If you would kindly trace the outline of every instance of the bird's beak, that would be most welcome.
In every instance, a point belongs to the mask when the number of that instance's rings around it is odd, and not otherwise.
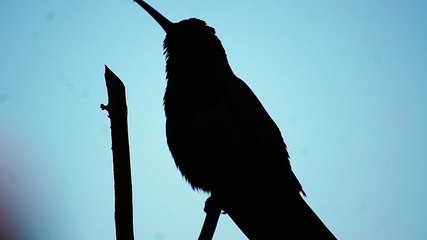
[[[153,17],[159,24],[164,30],[167,33],[172,29],[173,23],[166,18],[156,10],[149,5],[145,2],[141,0],[133,0],[136,2]]]

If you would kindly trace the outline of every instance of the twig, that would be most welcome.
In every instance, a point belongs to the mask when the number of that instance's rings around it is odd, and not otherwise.
[[[213,237],[219,218],[221,211],[221,209],[215,199],[211,196],[206,200],[204,209],[206,213],[206,215],[204,223],[200,234],[198,240],[211,240]]]
[[[125,87],[122,81],[105,65],[105,77],[108,95],[108,105],[101,104],[101,109],[109,111],[108,112],[111,124],[112,150],[113,154],[114,183],[115,195],[115,210],[116,238],[118,240],[134,240],[133,223],[132,190],[130,158],[127,119],[127,109],[125,93]]]

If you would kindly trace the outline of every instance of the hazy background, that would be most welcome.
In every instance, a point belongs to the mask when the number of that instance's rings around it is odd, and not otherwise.
[[[204,19],[217,30],[236,74],[252,88],[281,129],[289,149],[293,168],[308,194],[307,201],[339,239],[360,240],[427,239],[427,164],[424,152],[427,148],[427,1],[310,1],[256,0],[250,1],[150,0],[151,4],[172,21],[193,17]],[[48,239],[65,240],[114,239],[114,207],[110,132],[107,112],[99,110],[99,104],[108,102],[103,74],[105,63],[125,82],[127,89],[134,193],[135,239],[171,240],[197,239],[204,217],[203,207],[207,194],[193,192],[177,171],[166,145],[162,101],[165,86],[164,59],[162,52],[163,31],[133,0],[42,0],[0,0],[0,229],[8,229],[26,240]],[[226,214],[222,215],[214,239],[246,239]]]

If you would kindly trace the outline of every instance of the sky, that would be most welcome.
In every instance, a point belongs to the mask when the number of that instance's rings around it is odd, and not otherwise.
[[[369,0],[288,1],[280,0],[227,1],[151,0],[149,3],[172,21],[195,17],[202,19],[215,29],[223,44],[234,72],[251,87],[282,131],[291,156],[292,167],[308,195],[305,199],[338,239],[355,240],[427,239],[427,160],[423,152],[427,147],[427,1]],[[107,100],[103,71],[105,63],[122,79],[127,88],[134,199],[135,239],[169,240],[197,238],[204,219],[203,207],[207,194],[192,191],[177,170],[166,144],[162,100],[166,84],[162,43],[165,32],[132,0],[67,0],[0,0],[0,229],[22,239],[84,240],[88,239],[111,240],[115,238],[111,144],[108,114],[98,107]],[[222,215],[214,239],[246,239],[227,215]]]

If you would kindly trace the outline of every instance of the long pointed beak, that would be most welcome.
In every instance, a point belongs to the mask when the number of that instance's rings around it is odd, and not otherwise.
[[[133,0],[136,2],[153,17],[159,24],[164,30],[167,34],[170,31],[173,25],[173,23],[166,18],[156,10],[149,5],[145,2],[141,0]]]

